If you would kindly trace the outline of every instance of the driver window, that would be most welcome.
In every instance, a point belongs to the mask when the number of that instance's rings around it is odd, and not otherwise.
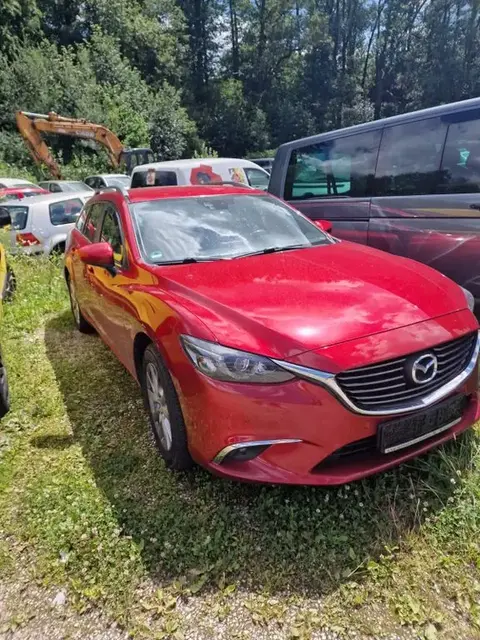
[[[122,264],[124,259],[124,251],[123,240],[117,213],[110,205],[106,210],[103,221],[100,240],[102,242],[107,242],[112,246],[114,254],[115,263]]]

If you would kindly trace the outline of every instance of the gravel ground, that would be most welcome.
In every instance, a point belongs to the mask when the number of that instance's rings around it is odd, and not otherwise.
[[[130,636],[95,610],[83,613],[78,612],[70,605],[67,591],[45,589],[23,578],[18,576],[0,583],[0,640],[127,640]],[[239,593],[229,599],[227,615],[220,622],[218,607],[211,596],[199,596],[178,604],[177,612],[185,640],[289,640],[293,638],[292,626],[296,616],[319,602],[307,601],[303,607],[293,606],[283,613],[280,622],[274,619],[260,623],[254,621],[248,603],[252,601],[252,594]],[[325,630],[316,630],[297,637],[307,640],[339,640],[346,637],[367,640],[367,636],[346,633],[341,635]],[[375,636],[384,640],[409,640],[419,637],[409,631],[399,635]],[[149,620],[153,634],[159,631],[160,620],[154,621]],[[273,607],[279,602],[271,598],[267,603]]]

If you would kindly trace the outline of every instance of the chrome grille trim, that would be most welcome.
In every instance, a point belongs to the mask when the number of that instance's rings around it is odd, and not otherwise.
[[[279,360],[272,360],[279,366],[300,377],[319,384],[327,389],[334,395],[348,408],[356,414],[375,416],[403,414],[423,409],[430,406],[443,399],[457,389],[469,378],[476,366],[480,350],[480,331],[472,335],[472,350],[468,352],[462,369],[450,380],[448,378],[451,373],[451,366],[443,369],[432,383],[414,389],[413,393],[421,394],[421,398],[414,395],[407,401],[392,403],[380,402],[383,406],[374,405],[375,400],[368,403],[373,408],[364,408],[351,399],[339,384],[338,379],[342,374],[335,374],[314,369]],[[434,351],[439,359],[455,345],[451,342],[427,349],[423,351]],[[376,368],[401,362],[415,353],[411,353],[402,358],[371,366]],[[358,372],[369,371],[371,367],[363,367],[352,371]]]

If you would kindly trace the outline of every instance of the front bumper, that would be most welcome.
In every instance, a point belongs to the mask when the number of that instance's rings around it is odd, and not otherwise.
[[[224,383],[212,380],[199,373],[186,359],[182,359],[180,375],[174,376],[187,427],[190,451],[196,461],[218,475],[238,480],[269,483],[326,485],[346,483],[385,470],[423,453],[454,437],[474,424],[480,415],[479,397],[477,392],[478,364],[469,373],[468,377],[449,391],[450,395],[461,392],[469,398],[462,420],[447,430],[417,444],[388,455],[378,453],[375,448],[367,455],[335,458],[333,454],[351,444],[376,437],[378,425],[398,415],[363,415],[348,408],[326,387],[301,378],[277,385],[256,385]],[[431,347],[477,329],[474,317],[468,312],[460,312],[441,319],[387,332],[374,340],[367,338],[320,350],[322,359],[330,358],[344,369],[373,363]],[[239,462],[218,456],[227,448],[245,443],[285,440],[268,447],[253,459]],[[294,359],[299,365],[315,367],[318,355],[309,352]],[[372,358],[371,347],[376,349],[377,358]]]

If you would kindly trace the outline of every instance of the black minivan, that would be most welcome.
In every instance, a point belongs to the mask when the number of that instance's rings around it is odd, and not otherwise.
[[[269,192],[287,201],[312,219],[331,220],[333,236],[358,242],[425,263],[442,272],[472,292],[478,305],[480,301],[480,97],[355,126],[286,143],[277,150],[270,179]]]

